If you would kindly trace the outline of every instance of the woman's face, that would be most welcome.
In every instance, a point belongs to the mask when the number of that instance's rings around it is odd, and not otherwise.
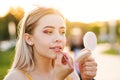
[[[35,29],[34,30],[34,34],[33,32],[32,38],[34,46],[33,47],[35,55],[36,53],[44,57],[55,59],[58,53],[60,53],[60,51],[62,51],[66,43],[66,36],[65,38],[66,27],[65,20],[60,16],[56,14],[51,14],[47,15],[43,17],[39,20]]]

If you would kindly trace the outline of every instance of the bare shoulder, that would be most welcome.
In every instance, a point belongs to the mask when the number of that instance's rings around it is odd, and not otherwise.
[[[4,80],[27,80],[26,76],[18,70],[16,69],[9,71],[7,75],[5,76]]]

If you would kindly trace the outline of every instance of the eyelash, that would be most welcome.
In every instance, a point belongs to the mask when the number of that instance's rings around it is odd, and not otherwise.
[[[46,31],[42,31],[47,34],[52,34],[54,32],[51,30],[44,30]]]
[[[61,34],[64,35],[65,33],[65,31],[61,31]]]
[[[50,30],[44,30],[43,32],[50,35],[51,33],[52,35],[54,31]],[[65,31],[60,31],[60,34],[63,35],[65,34]]]

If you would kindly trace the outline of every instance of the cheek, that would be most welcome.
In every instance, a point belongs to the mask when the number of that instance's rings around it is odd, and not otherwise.
[[[48,39],[42,39],[42,38],[38,40],[35,42],[34,48],[36,51],[37,52],[40,54],[45,55],[45,53],[49,53],[47,52],[49,49],[49,43],[51,42],[48,42]]]
[[[63,44],[65,47],[66,43],[66,37],[64,37],[63,40]]]
[[[50,39],[49,38],[42,35],[38,35],[40,36],[35,36],[34,39],[34,43],[37,49],[38,48],[43,48],[44,46],[44,48],[50,45],[47,45],[50,43]]]
[[[49,45],[51,41],[51,39],[50,38],[42,37],[39,39],[39,43],[43,46],[47,46],[45,47],[49,46]]]

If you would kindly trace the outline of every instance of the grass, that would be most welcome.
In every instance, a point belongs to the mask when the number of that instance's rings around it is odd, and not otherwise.
[[[14,48],[9,49],[8,51],[0,52],[0,80],[3,80],[4,77],[7,73],[11,66],[13,60],[14,54]]]
[[[117,49],[113,48],[111,48],[105,51],[103,51],[103,54],[116,55],[118,55],[118,53]]]

